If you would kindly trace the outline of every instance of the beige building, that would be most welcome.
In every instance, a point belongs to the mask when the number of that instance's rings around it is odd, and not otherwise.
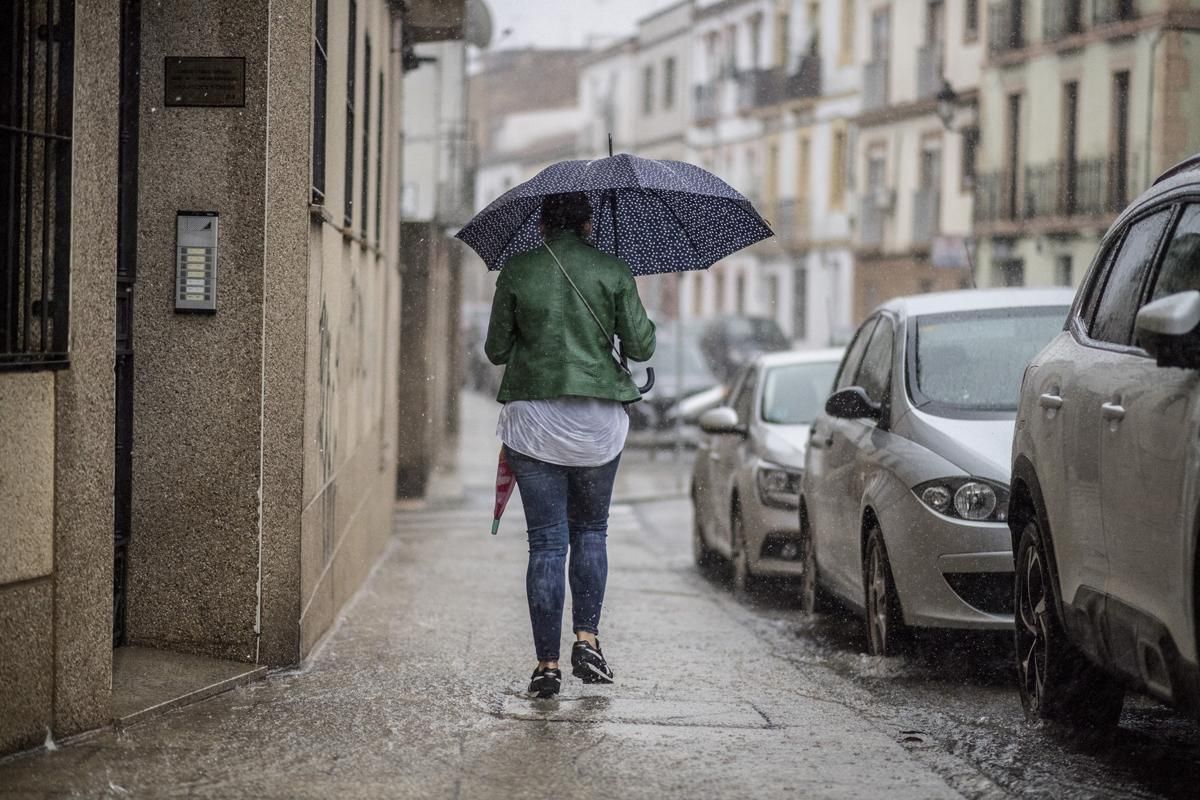
[[[1165,168],[1200,149],[1200,3],[1195,0],[1065,0],[1061,2],[1001,0],[988,8],[988,54],[980,91],[981,136],[975,211],[981,285],[1077,285],[1091,261],[1098,241],[1118,212]]]
[[[854,170],[857,184],[855,316],[860,319],[880,303],[896,296],[971,286],[969,255],[975,147],[978,135],[974,117],[981,58],[983,0],[858,0],[854,13],[856,20],[855,50],[862,73],[862,104],[859,116]],[[957,94],[957,105],[950,114],[939,108],[938,95],[947,84]]]
[[[169,676],[177,686],[188,677],[168,656],[182,652],[251,665],[295,664],[311,651],[379,556],[390,528],[398,452],[400,310],[400,160],[402,76],[419,41],[460,35],[463,4],[374,0],[216,0],[152,4],[120,0],[23,0],[0,20],[0,88],[18,102],[0,107],[0,185],[10,209],[0,223],[0,554],[0,753],[107,724],[131,682],[121,674],[136,650],[144,689]]]

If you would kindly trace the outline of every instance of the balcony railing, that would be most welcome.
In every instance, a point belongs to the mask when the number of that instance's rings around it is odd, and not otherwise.
[[[943,77],[943,48],[941,43],[932,43],[924,46],[918,50],[917,67],[917,85],[918,99],[934,97],[941,88]]]
[[[872,195],[868,194],[861,199],[858,226],[858,244],[865,248],[876,249],[882,246],[883,240],[885,213],[877,204]]]
[[[718,86],[716,82],[698,85],[694,86],[694,100],[692,112],[693,121],[699,124],[715,121],[719,114],[719,99]]]
[[[1007,170],[977,176],[975,194],[975,219],[980,222],[1035,220],[1052,218],[1067,219],[1075,217],[1117,214],[1128,202],[1129,182],[1120,175],[1120,161],[1101,158],[1078,161],[1074,163],[1056,161],[1025,167],[1019,192],[1014,192],[1012,185],[1014,174]],[[1017,203],[1011,202],[1016,195]]]
[[[1084,27],[1084,0],[1060,0],[1043,4],[1043,38],[1047,41],[1056,41],[1082,32]]]
[[[1138,15],[1137,3],[1133,0],[1093,0],[1092,24],[1098,26],[1136,19]]]
[[[1024,8],[1024,0],[997,0],[988,8],[989,52],[993,55],[998,55],[1025,47],[1025,40],[1023,28]]]
[[[914,245],[929,245],[939,232],[940,210],[940,190],[936,187],[922,187],[915,191],[913,197],[913,228],[912,237]]]
[[[877,110],[887,106],[889,94],[888,88],[889,68],[889,63],[887,59],[878,59],[865,64],[863,74],[863,101],[864,111]]]
[[[811,239],[811,228],[809,218],[809,206],[806,200],[791,198],[778,201],[775,218],[771,220],[772,228],[780,242],[786,249],[797,250],[805,248]]]
[[[740,112],[772,105],[777,102],[781,95],[781,74],[779,70],[757,69],[743,71],[737,76],[738,108]]]
[[[809,98],[819,96],[821,92],[822,81],[821,60],[818,55],[806,55],[801,57],[795,71],[786,77],[783,86],[784,100]]]

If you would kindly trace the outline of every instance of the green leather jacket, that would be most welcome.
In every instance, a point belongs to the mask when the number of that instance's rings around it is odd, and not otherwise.
[[[619,368],[603,333],[544,246],[511,258],[499,272],[484,351],[492,363],[506,366],[497,401],[546,399],[569,395],[629,402],[640,398],[633,380]],[[655,327],[646,314],[627,264],[594,248],[572,233],[559,234],[551,236],[549,245],[609,333],[619,335],[627,358],[636,361],[647,361],[655,350]]]

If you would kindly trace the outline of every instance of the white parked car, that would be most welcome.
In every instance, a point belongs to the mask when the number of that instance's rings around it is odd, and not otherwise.
[[[904,647],[911,627],[1009,630],[1012,624],[1012,549],[1006,521],[1011,445],[1021,376],[1026,364],[1063,326],[1073,295],[1069,290],[1000,289],[929,294],[895,299],[881,306],[861,326],[847,352],[825,410],[813,423],[801,489],[800,521],[806,561],[802,596],[805,607],[811,610],[821,589],[862,613],[869,653],[890,656]]]
[[[1031,364],[1025,374],[1013,453],[1013,480],[1009,522],[1016,556],[1016,654],[1022,701],[1029,717],[1095,726],[1116,724],[1127,687],[1200,712],[1200,551],[1197,544],[1200,510],[1200,161],[1199,157],[1164,176],[1118,218],[1104,239],[1070,313],[1067,327]]]
[[[736,590],[746,590],[759,576],[797,576],[803,568],[796,511],[810,424],[823,407],[843,351],[831,350],[773,353],[756,357],[738,376],[726,405],[710,410],[699,417],[702,435],[693,470],[692,485],[694,527],[693,546],[696,563],[703,566],[718,556],[731,560]]]

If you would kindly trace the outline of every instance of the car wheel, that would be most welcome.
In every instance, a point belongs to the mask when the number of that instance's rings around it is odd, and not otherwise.
[[[734,592],[740,595],[747,594],[756,588],[757,581],[750,568],[749,561],[748,547],[746,542],[744,524],[740,510],[735,506],[731,522],[732,531],[731,552],[731,561]]]
[[[802,500],[799,516],[800,532],[801,530],[800,545],[802,550],[803,568],[800,585],[800,598],[802,610],[806,614],[811,615],[823,609],[824,605],[821,591],[818,584],[816,558],[816,546],[808,516],[806,506]]]
[[[879,656],[893,656],[902,652],[909,638],[909,631],[904,623],[899,600],[882,533],[877,526],[869,531],[865,552],[864,576],[865,587],[866,628],[869,654]]]
[[[1020,696],[1027,717],[1032,721],[1043,720],[1063,723],[1073,727],[1110,728],[1118,722],[1125,692],[1120,683],[1087,660],[1070,642],[1058,614],[1053,582],[1048,568],[1044,541],[1037,521],[1030,521],[1023,529],[1018,547],[1014,588],[1016,612],[1015,623],[1015,653]]]
[[[714,553],[705,540],[701,519],[702,515],[699,506],[697,494],[693,491],[693,520],[692,543],[693,558],[696,565],[701,568],[711,567],[715,561]]]

